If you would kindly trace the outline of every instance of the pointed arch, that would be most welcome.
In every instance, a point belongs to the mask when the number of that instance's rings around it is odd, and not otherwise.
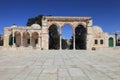
[[[19,31],[15,31],[14,34],[14,42],[16,46],[16,47],[20,47],[21,45],[21,33]]]
[[[49,49],[60,49],[60,30],[59,26],[58,26],[54,24],[52,24],[48,29],[49,35],[48,33],[49,41]]]
[[[73,26],[69,24],[64,24],[61,29],[62,29],[62,49],[69,49],[67,50],[72,49],[73,49]]]
[[[75,48],[78,49],[86,49],[86,44],[87,34],[87,30],[83,25],[79,24],[75,29]]]
[[[29,32],[23,32],[23,45],[24,47],[28,47],[30,44],[30,36]]]
[[[33,32],[31,38],[32,36],[31,41],[32,48],[33,47],[37,47],[38,43],[38,40],[39,36],[38,32]]]

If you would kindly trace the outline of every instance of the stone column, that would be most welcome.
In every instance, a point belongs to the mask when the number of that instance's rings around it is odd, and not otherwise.
[[[62,29],[60,27],[60,50],[62,50]]]
[[[4,47],[9,47],[9,38],[8,34],[4,34]]]
[[[40,39],[40,35],[38,38],[38,46],[40,49],[40,42],[41,44]]]
[[[21,31],[21,46],[23,46],[23,33]]]
[[[49,35],[48,30],[47,19],[44,17],[42,20],[42,49],[44,50],[48,50],[49,48],[49,43],[48,36],[49,38],[48,33]]]
[[[32,33],[30,33],[30,47],[32,47]]]
[[[40,50],[42,47],[42,36],[40,34]]]
[[[90,29],[89,28],[91,25],[92,27],[92,20],[87,20],[86,23],[86,28],[87,32],[86,37],[86,50],[90,49],[90,46],[92,48],[91,44],[89,43],[91,43],[89,38],[93,37],[89,34]]]
[[[75,29],[73,29],[73,50],[75,50]]]
[[[9,37],[11,33],[11,31],[9,29],[5,28],[4,28],[4,45],[5,49],[7,47],[9,47]]]
[[[12,34],[13,40],[12,39],[13,43],[13,47],[15,47],[15,41],[14,43],[15,37],[14,31]]]
[[[41,30],[39,37],[40,35],[40,48],[42,51],[42,32]]]

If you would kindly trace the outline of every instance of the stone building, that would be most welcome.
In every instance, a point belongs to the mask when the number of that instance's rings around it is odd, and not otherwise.
[[[77,27],[78,26],[82,26],[86,31],[87,29],[86,35],[86,39],[84,40],[86,44],[85,43],[86,49],[86,50],[90,50],[94,48],[98,49],[99,48],[103,48],[114,47],[115,45],[115,37],[114,35],[110,35],[107,33],[103,32],[103,30],[98,26],[94,26],[92,22],[92,18],[90,17],[73,17],[57,16],[43,16],[42,21],[42,26],[38,25],[39,24],[34,24],[30,26],[18,26],[14,25],[10,27],[5,27],[4,32],[4,47],[10,47],[14,48],[18,47],[27,48],[37,48],[43,50],[49,50],[49,30],[50,26],[54,25],[58,26],[60,30],[59,29],[60,40],[59,45],[61,50],[62,36],[61,38],[62,33],[61,28],[65,25],[67,24],[71,26],[73,30],[73,47],[74,51],[76,49],[75,38],[75,31]],[[11,43],[9,42],[12,41]]]

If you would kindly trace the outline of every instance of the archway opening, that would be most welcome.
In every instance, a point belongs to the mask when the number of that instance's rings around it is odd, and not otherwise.
[[[20,47],[21,45],[21,36],[20,32],[17,31],[13,34],[15,35],[14,38],[14,42],[16,46],[16,47]]]
[[[75,47],[77,50],[82,49],[86,49],[86,42],[87,32],[86,28],[82,25],[78,25],[75,29]]]
[[[39,34],[37,32],[33,32],[32,35],[31,45],[34,47],[37,47],[39,45],[38,42]],[[30,43],[30,41],[27,42]],[[28,39],[29,41],[29,38]]]
[[[24,47],[28,47],[30,44],[30,34],[28,32],[24,32],[23,35],[23,45]]]
[[[49,30],[49,49],[52,50],[56,50],[60,49],[60,35],[59,31],[60,31],[59,27],[53,24],[53,25],[50,26],[48,30]]]
[[[3,43],[4,40],[2,35],[0,35],[0,46],[3,46],[4,41]]]
[[[68,24],[67,24],[63,26],[62,29],[62,49],[67,49],[68,50],[73,49],[73,31],[72,26],[71,26]]]
[[[114,41],[112,37],[110,37],[109,40],[109,47],[114,47]]]

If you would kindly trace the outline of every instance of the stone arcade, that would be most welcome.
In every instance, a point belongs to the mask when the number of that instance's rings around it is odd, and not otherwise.
[[[15,47],[29,48],[35,48],[43,50],[49,50],[49,28],[51,25],[55,25],[59,27],[60,29],[59,31],[60,35],[60,50],[62,49],[61,42],[62,44],[61,39],[62,32],[61,30],[62,27],[67,24],[71,26],[73,30],[73,50],[75,50],[75,30],[78,25],[82,25],[87,31],[86,39],[85,40],[86,42],[85,47],[86,45],[86,50],[90,50],[94,48],[96,49],[103,48],[114,47],[115,45],[115,37],[114,35],[110,35],[107,33],[103,32],[101,28],[98,26],[94,26],[92,23],[92,18],[90,17],[73,17],[57,16],[43,16],[42,21],[42,26],[38,25],[39,24],[34,24],[30,26],[26,26],[24,27],[22,26],[18,26],[14,25],[10,27],[5,27],[4,32],[4,47],[10,48],[8,47],[17,48]],[[9,44],[10,36],[13,38],[11,38],[12,43],[11,45]]]

